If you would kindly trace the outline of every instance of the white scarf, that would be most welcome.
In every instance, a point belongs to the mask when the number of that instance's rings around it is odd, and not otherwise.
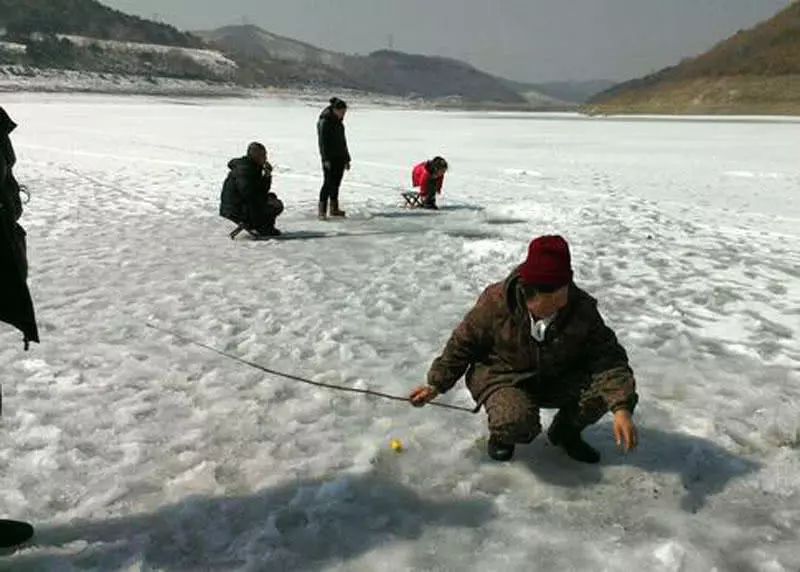
[[[555,313],[550,316],[539,320],[536,320],[530,313],[531,327],[531,336],[538,342],[544,342],[546,337],[547,330],[551,323],[555,320],[557,313]]]

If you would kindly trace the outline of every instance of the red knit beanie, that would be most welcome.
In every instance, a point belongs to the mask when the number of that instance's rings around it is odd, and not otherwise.
[[[569,246],[563,237],[556,235],[554,236],[543,236],[535,239],[529,244],[528,256],[520,271],[520,276],[523,283],[527,285],[537,285],[555,287],[561,287],[568,284],[572,281],[573,275]]]

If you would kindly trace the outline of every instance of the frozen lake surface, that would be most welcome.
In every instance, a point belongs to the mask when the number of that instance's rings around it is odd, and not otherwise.
[[[33,192],[23,222],[29,233],[31,281],[43,343],[23,355],[18,335],[5,327],[0,334],[0,366],[5,406],[0,435],[0,516],[28,519],[38,525],[37,543],[0,563],[15,570],[620,570],[798,570],[800,561],[800,123],[788,121],[613,120],[352,107],[347,123],[354,163],[341,192],[347,222],[317,222],[315,209],[320,180],[314,128],[319,106],[292,100],[186,100],[25,94],[4,96],[3,104],[17,123],[18,178]],[[254,371],[145,327],[148,321],[262,364],[322,381],[403,394],[423,381],[428,366],[483,287],[508,275],[535,234],[564,233],[572,245],[577,283],[599,299],[601,311],[628,350],[640,386],[641,449],[627,457],[615,450],[608,417],[586,435],[604,456],[597,467],[577,466],[541,437],[504,467],[485,459],[485,416],[412,407],[297,385]],[[226,237],[233,226],[216,215],[226,163],[255,138],[266,143],[275,167],[274,189],[288,207],[278,226],[295,240],[260,242]],[[439,214],[397,208],[413,164],[439,153],[452,163]],[[461,405],[472,404],[462,384],[442,399]],[[402,439],[407,451],[397,455],[387,446],[392,438]]]

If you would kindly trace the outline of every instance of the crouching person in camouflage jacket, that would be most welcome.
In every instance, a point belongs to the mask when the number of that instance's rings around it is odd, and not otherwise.
[[[488,446],[489,455],[495,460],[506,461],[513,457],[515,444],[528,444],[541,432],[540,408],[559,409],[547,434],[551,442],[562,447],[571,458],[585,463],[598,463],[601,455],[581,438],[582,429],[597,422],[610,410],[614,416],[614,431],[617,443],[629,451],[637,446],[637,430],[631,418],[638,399],[633,374],[625,351],[598,312],[596,300],[574,284],[569,247],[561,236],[543,236],[530,243],[527,260],[503,282],[490,285],[451,336],[442,354],[434,362],[428,375],[428,384],[413,391],[409,399],[416,406],[422,406],[451,389],[463,375],[474,398],[487,412],[490,435]]]

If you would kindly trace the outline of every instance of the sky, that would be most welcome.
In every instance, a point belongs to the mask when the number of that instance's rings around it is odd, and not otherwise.
[[[101,0],[105,4],[121,10],[193,30],[245,23],[258,25],[274,33],[305,41],[323,48],[350,53],[365,53],[389,47],[406,52],[459,58],[496,75],[530,82],[602,79],[623,80],[644,75],[704,51],[736,31],[753,26],[792,3],[787,0],[225,0]]]

